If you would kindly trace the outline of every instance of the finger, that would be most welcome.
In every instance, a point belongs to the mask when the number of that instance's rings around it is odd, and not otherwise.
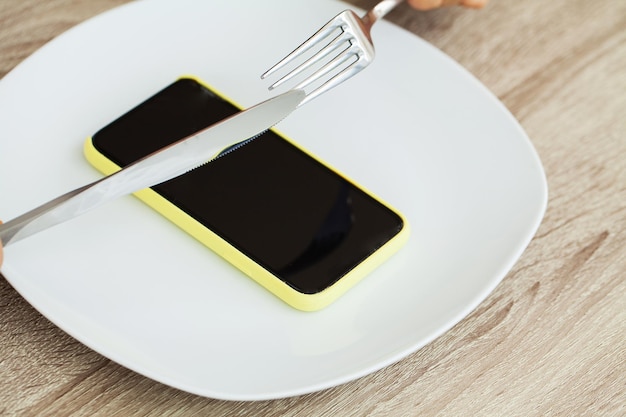
[[[482,8],[486,6],[488,2],[488,0],[461,0],[460,4],[466,7],[480,9],[478,8]]]
[[[443,4],[443,0],[408,0],[409,5],[414,8],[418,10],[429,10],[437,8],[442,6]]]

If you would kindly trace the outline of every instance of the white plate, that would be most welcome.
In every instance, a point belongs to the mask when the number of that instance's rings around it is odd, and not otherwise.
[[[294,311],[131,196],[8,247],[2,274],[42,314],[84,344],[128,368],[169,385],[204,396],[225,399],[269,399],[316,391],[363,376],[401,359],[436,338],[472,311],[505,276],[535,233],[546,207],[547,189],[541,162],[520,126],[498,100],[454,61],[417,37],[383,21],[373,29],[378,56],[370,67],[346,84],[304,106],[278,126],[281,130],[400,209],[412,223],[412,236],[404,249],[334,304],[319,313]],[[245,106],[269,97],[258,75],[346,5],[331,1],[307,2],[290,0],[268,2],[227,0],[207,2],[154,0],[131,3],[83,23],[43,47],[0,81],[0,216],[7,220],[53,197],[99,177],[82,156],[83,139],[181,74],[196,74]]]

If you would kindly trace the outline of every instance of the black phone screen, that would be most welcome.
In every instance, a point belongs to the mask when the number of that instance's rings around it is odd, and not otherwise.
[[[199,168],[153,188],[158,193],[260,265],[298,291],[307,294],[318,293],[334,283],[396,235],[404,226],[399,215],[273,131],[268,131],[249,143]],[[238,108],[194,80],[184,78],[175,82],[96,133],[92,139],[94,147],[107,158],[121,167],[238,112]]]

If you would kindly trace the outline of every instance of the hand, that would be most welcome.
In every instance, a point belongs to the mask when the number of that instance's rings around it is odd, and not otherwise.
[[[450,6],[459,5],[471,8],[482,8],[487,4],[488,0],[407,0],[410,6],[416,9],[421,10],[429,10],[437,8],[444,6]]]

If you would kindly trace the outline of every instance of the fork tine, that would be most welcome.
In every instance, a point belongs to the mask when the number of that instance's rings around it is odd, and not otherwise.
[[[328,22],[308,39],[280,61],[273,66],[263,74],[260,79],[264,79],[280,69],[292,61],[301,54],[306,52],[323,39],[327,37],[335,30],[342,25],[338,24],[338,20],[336,16],[335,18]]]
[[[359,58],[351,64],[340,72],[325,82],[317,88],[309,93],[301,103],[301,105],[311,100],[321,94],[333,88],[337,85],[342,83],[356,74],[365,66],[359,63]]]
[[[341,32],[334,38],[325,47],[309,58],[303,63],[282,77],[269,87],[270,91],[286,82],[312,66],[340,48],[344,42],[349,41],[349,39],[344,36],[345,32]],[[344,50],[344,51],[350,47],[349,42]]]
[[[349,47],[342,52],[311,75],[295,87],[295,89],[303,89],[307,86],[324,76],[344,63],[352,57],[356,58],[355,62],[358,61],[358,57],[356,53]],[[336,74],[338,75],[342,73]]]

